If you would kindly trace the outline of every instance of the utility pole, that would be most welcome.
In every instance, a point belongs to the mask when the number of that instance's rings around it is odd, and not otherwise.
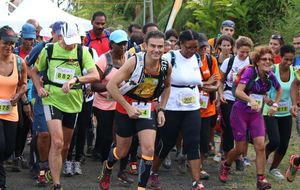
[[[144,25],[148,22],[153,22],[154,21],[153,12],[153,0],[144,0],[144,12],[143,23]],[[148,21],[147,18],[147,6],[149,9],[148,8],[149,14],[149,16],[150,20]]]

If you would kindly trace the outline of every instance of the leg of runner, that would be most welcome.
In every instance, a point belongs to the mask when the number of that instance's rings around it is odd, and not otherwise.
[[[154,149],[156,135],[156,131],[151,129],[148,129],[138,132],[138,135],[141,147],[142,157],[140,162],[138,176],[139,174],[138,180],[139,178],[138,185],[138,190],[145,190],[153,163]]]
[[[51,144],[49,154],[49,164],[51,172],[53,183],[55,185],[60,184],[60,174],[62,166],[63,161],[62,158],[62,153],[64,142],[63,136],[63,132],[62,121],[57,119],[53,119],[55,120],[49,120],[47,123],[51,138]]]

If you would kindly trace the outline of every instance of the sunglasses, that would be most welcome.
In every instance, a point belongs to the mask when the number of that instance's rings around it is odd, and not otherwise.
[[[271,58],[260,58],[260,60],[266,62],[266,61],[273,62],[275,61]]]
[[[271,39],[276,39],[283,40],[283,37],[280,35],[273,34],[271,37]]]

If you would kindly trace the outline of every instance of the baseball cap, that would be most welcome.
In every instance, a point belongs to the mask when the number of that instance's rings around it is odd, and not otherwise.
[[[235,28],[235,23],[233,21],[229,20],[226,20],[222,22],[222,29],[224,27],[228,27]]]
[[[16,43],[18,40],[17,34],[14,32],[12,28],[6,25],[6,26],[1,27],[0,30],[0,36],[1,40],[5,41],[6,42],[12,42]]]
[[[206,35],[203,33],[199,33],[199,39],[198,37],[199,47],[208,46],[209,46],[208,40]]]
[[[126,41],[126,42],[128,41],[128,37],[126,32],[123,30],[116,30],[112,32],[109,37],[109,40],[115,43],[118,43]]]
[[[53,23],[51,27],[53,32],[58,35],[61,35],[61,30],[65,22],[61,21],[56,21],[58,22]]]
[[[22,37],[28,39],[28,38],[35,39],[36,39],[36,30],[35,26],[29,23],[27,23],[23,25],[22,28],[21,33]]]
[[[66,44],[69,45],[75,44],[79,44],[81,43],[81,39],[79,35],[79,31],[78,26],[74,23],[70,23],[66,22],[63,26],[61,30],[61,33]]]

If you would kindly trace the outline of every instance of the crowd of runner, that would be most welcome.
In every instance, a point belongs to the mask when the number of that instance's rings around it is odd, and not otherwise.
[[[37,183],[42,186],[49,185],[51,189],[62,190],[61,173],[66,176],[81,175],[85,173],[81,166],[87,156],[99,160],[100,164],[94,167],[100,171],[98,178],[100,188],[106,190],[110,188],[112,171],[115,164],[120,161],[116,176],[121,183],[130,184],[137,180],[138,190],[150,189],[163,190],[159,177],[159,170],[161,166],[167,169],[175,166],[184,175],[188,167],[191,174],[190,190],[205,190],[202,180],[209,180],[210,175],[218,175],[220,181],[224,183],[228,180],[232,163],[235,163],[237,172],[252,164],[247,156],[249,143],[253,144],[256,155],[256,186],[258,190],[270,189],[271,185],[265,177],[266,160],[270,160],[271,164],[267,171],[277,180],[293,181],[300,166],[300,156],[295,153],[290,158],[289,166],[283,175],[280,170],[280,164],[287,151],[295,116],[298,129],[300,125],[299,103],[300,68],[300,34],[295,34],[292,45],[286,45],[282,36],[278,34],[270,34],[269,45],[254,47],[252,40],[244,35],[233,39],[236,27],[232,20],[223,20],[218,37],[207,39],[205,34],[188,29],[180,32],[172,29],[162,33],[155,23],[148,23],[143,26],[132,24],[128,27],[128,31],[106,28],[106,15],[102,12],[95,12],[91,20],[92,28],[89,32],[74,23],[55,20],[49,29],[42,29],[36,20],[31,19],[24,23],[19,35],[9,26],[0,27],[0,190],[6,189],[6,170],[17,172],[25,168],[29,169]],[[204,169],[209,156],[219,163],[219,173],[209,174]],[[31,145],[28,159],[24,159],[24,148],[27,142]],[[216,147],[215,138],[218,134],[221,140],[220,146]],[[169,155],[172,150],[175,150],[175,164]]]

